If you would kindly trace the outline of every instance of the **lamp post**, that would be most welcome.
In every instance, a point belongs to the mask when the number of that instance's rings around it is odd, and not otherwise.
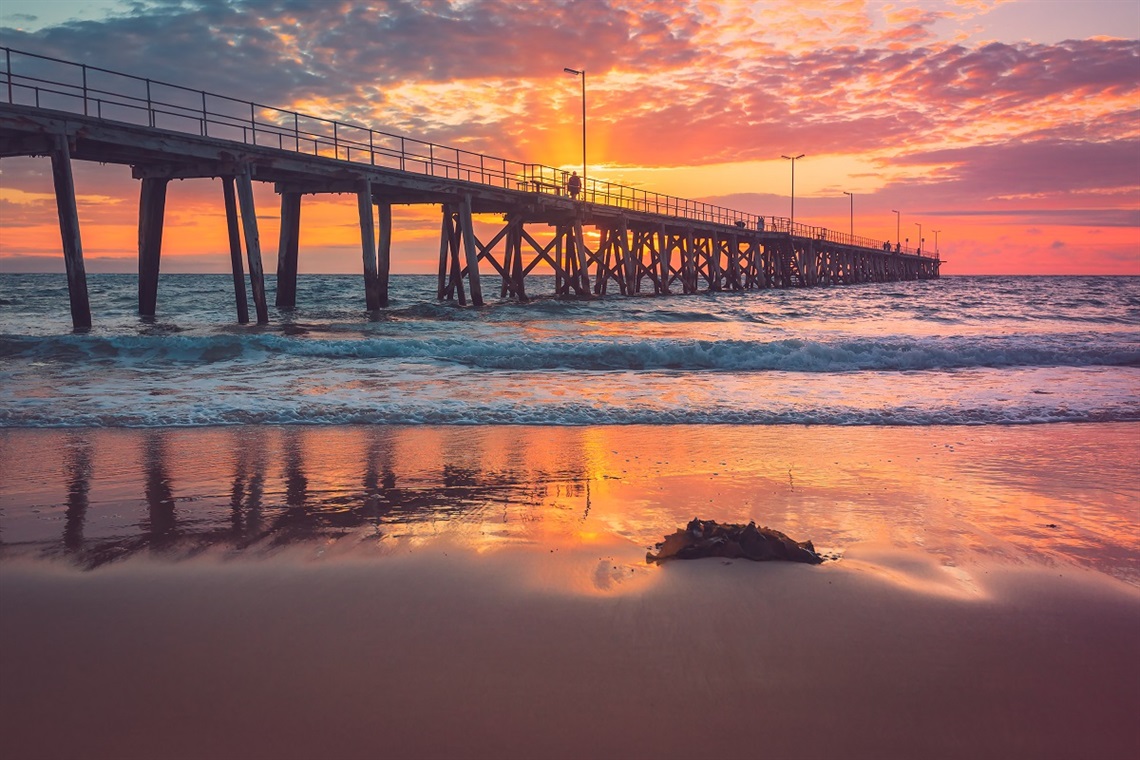
[[[793,156],[781,155],[782,158],[791,161],[791,209],[790,226],[794,229],[794,173],[795,161],[804,157],[805,157],[805,154],[798,154],[800,155]],[[794,230],[790,229],[788,234],[794,234]]]
[[[923,242],[922,231],[922,224],[917,222],[916,221],[916,225],[919,229],[918,248],[918,252],[921,253],[922,246]]]
[[[582,180],[583,200],[586,196],[587,178],[586,143],[586,72],[584,68],[580,70],[566,67],[564,72],[581,77],[582,99],[582,161],[583,169]]]
[[[853,202],[854,194],[847,191],[843,191],[845,195],[849,196],[850,200],[850,231],[849,233],[853,243],[854,234],[853,233]]]
[[[891,212],[896,214],[896,249],[901,251],[901,213],[895,209]]]
[[[938,258],[939,253],[938,242],[938,235],[941,230],[933,230],[935,237],[935,258]]]

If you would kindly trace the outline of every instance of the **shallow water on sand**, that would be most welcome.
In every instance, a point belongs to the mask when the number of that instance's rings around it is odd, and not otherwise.
[[[513,546],[571,549],[602,542],[634,558],[693,517],[772,526],[834,558],[867,541],[921,551],[947,567],[980,560],[1085,567],[1140,586],[1140,486],[1135,467],[1140,458],[1140,425],[1122,424],[911,428],[766,426],[477,427],[291,426],[140,430],[0,430],[0,556],[62,557],[86,568],[134,556],[181,557],[208,551],[257,557],[291,546],[313,556],[352,551],[374,554],[415,547],[439,538],[483,552]]]

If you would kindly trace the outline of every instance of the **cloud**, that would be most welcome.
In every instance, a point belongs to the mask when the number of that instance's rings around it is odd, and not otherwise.
[[[1136,224],[1140,181],[1140,41],[1100,38],[1049,44],[1021,42],[956,43],[934,30],[970,18],[980,21],[1000,0],[953,0],[930,9],[847,0],[820,5],[720,3],[699,0],[416,1],[311,3],[298,0],[164,0],[131,6],[123,15],[26,31],[2,30],[10,46],[189,87],[363,124],[505,158],[559,165],[580,164],[580,81],[561,72],[565,65],[587,70],[589,163],[622,167],[684,167],[769,160],[792,149],[818,156],[849,156],[877,169],[858,178],[869,187],[859,205],[918,208],[982,219],[993,213],[1029,224]],[[88,177],[82,170],[76,177],[80,191],[119,199],[114,222],[132,224],[138,189],[125,172]],[[2,187],[51,189],[43,163],[32,169],[5,159]],[[6,199],[5,224],[21,224],[31,208],[14,209]],[[91,71],[98,86],[126,87],[126,81]],[[25,222],[34,226],[51,211],[46,205]],[[783,207],[772,195],[760,213]],[[213,188],[193,191],[210,203]],[[840,189],[844,176],[825,183]],[[725,187],[725,197],[745,188]],[[17,71],[30,64],[17,56]]]
[[[1048,197],[1092,190],[1140,190],[1140,138],[1109,142],[1084,142],[1060,140],[1009,141],[959,148],[912,153],[895,159],[899,164],[947,166],[943,181],[965,184],[972,196],[982,199],[993,199],[1027,194]]]

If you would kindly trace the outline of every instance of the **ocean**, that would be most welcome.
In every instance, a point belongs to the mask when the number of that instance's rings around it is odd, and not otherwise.
[[[152,322],[137,317],[135,276],[89,275],[94,327],[88,335],[71,333],[64,276],[0,274],[0,427],[140,428],[262,424],[605,425],[741,424],[872,425],[1003,425],[1069,422],[1096,423],[1140,420],[1140,277],[950,277],[929,281],[685,296],[562,300],[540,295],[554,289],[540,277],[528,280],[531,303],[498,302],[478,310],[435,301],[433,277],[393,276],[390,307],[372,318],[364,310],[361,277],[302,275],[294,313],[271,313],[271,325],[237,326],[229,275],[164,275],[160,281],[158,315]]]
[[[343,551],[401,551],[444,538],[480,550],[522,546],[579,551],[597,541],[626,548],[614,567],[641,577],[644,551],[695,516],[727,522],[755,521],[813,542],[828,559],[846,558],[868,542],[921,551],[946,567],[984,559],[1081,566],[1140,587],[1140,425],[1140,277],[948,277],[933,281],[660,298],[555,299],[542,277],[528,282],[533,301],[466,308],[434,301],[434,277],[395,276],[389,308],[373,316],[364,311],[361,277],[301,276],[296,312],[272,313],[269,326],[237,326],[229,275],[168,275],[160,281],[157,319],[138,318],[134,276],[90,276],[94,329],[72,333],[63,275],[0,276],[0,557],[50,557],[91,569],[137,555],[177,558],[207,550],[258,556],[288,548],[315,557]]]

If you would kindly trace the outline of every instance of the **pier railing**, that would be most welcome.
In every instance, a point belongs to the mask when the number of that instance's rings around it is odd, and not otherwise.
[[[0,86],[7,103],[77,113],[101,119],[242,142],[247,144],[500,188],[562,196],[566,195],[569,172],[559,168],[496,157],[352,124],[133,75],[0,46],[4,66]],[[789,218],[758,215],[589,177],[581,191],[581,200],[587,203],[748,229],[786,233],[838,244],[885,250],[883,241],[792,222]],[[910,254],[920,253],[908,247],[890,247],[894,251]]]

